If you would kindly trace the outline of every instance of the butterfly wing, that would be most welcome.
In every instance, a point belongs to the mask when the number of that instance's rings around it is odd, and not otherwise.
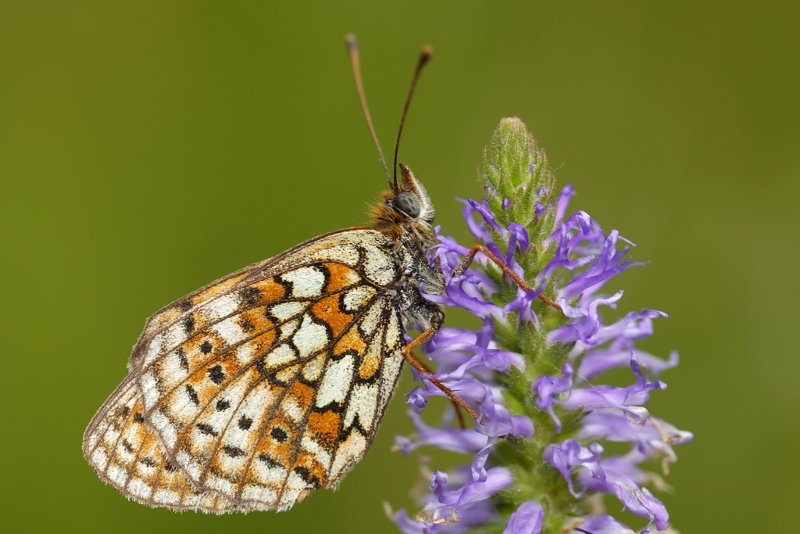
[[[403,341],[401,322],[388,290],[401,276],[386,238],[373,230],[353,229],[317,238],[273,259],[222,280],[221,290],[201,291],[164,309],[149,321],[129,363],[141,393],[144,420],[158,437],[166,457],[186,474],[195,488],[225,497],[224,506],[242,509],[285,509],[300,501],[315,487],[335,487],[345,472],[366,453],[400,372]]]
[[[232,503],[222,495],[196,490],[184,472],[165,458],[157,437],[145,426],[141,397],[133,377],[129,376],[112,394],[90,423],[84,435],[84,454],[101,479],[132,499],[150,506],[168,507],[176,510],[195,509],[218,513],[235,509]]]

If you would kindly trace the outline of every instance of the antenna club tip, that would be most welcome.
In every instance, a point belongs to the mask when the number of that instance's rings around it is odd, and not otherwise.
[[[422,63],[426,63],[431,58],[433,54],[433,50],[431,46],[427,45],[425,46],[424,46],[421,52],[420,58],[420,62]]]
[[[349,50],[355,49],[357,46],[357,40],[354,34],[350,33],[348,33],[345,37],[345,41],[346,45]]]

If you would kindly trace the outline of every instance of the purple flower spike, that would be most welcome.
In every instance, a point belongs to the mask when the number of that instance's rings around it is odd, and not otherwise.
[[[446,472],[425,467],[431,481],[414,515],[402,510],[392,516],[400,529],[407,534],[498,531],[505,523],[504,534],[539,534],[544,531],[590,534],[631,534],[635,532],[598,507],[597,494],[611,495],[619,502],[610,512],[624,509],[641,518],[640,534],[669,528],[669,513],[648,488],[661,478],[650,470],[660,467],[666,475],[668,464],[677,460],[674,446],[692,441],[692,435],[653,415],[646,406],[652,392],[667,389],[660,376],[678,364],[677,352],[663,358],[637,349],[637,342],[652,335],[656,319],[667,318],[664,312],[648,309],[607,316],[623,304],[623,291],[618,289],[617,277],[638,264],[629,255],[634,245],[615,230],[607,232],[587,212],[568,210],[575,191],[568,185],[558,193],[545,156],[520,121],[506,118],[499,127],[484,157],[485,198],[460,200],[466,225],[474,239],[491,251],[534,290],[524,290],[480,252],[467,271],[457,277],[451,274],[471,248],[434,229],[438,243],[430,253],[431,266],[441,269],[445,285],[443,294],[422,296],[435,304],[463,309],[477,319],[475,329],[444,327],[423,348],[436,369],[434,376],[479,414],[476,423],[448,407],[438,422],[427,422],[427,407],[446,395],[425,376],[413,373],[419,385],[406,395],[414,435],[396,438],[395,448],[407,454],[428,446],[466,455],[459,466]],[[557,303],[560,310],[541,302],[542,295]]]

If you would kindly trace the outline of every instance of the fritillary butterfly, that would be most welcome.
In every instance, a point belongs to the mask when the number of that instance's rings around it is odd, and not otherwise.
[[[317,488],[336,488],[348,470],[366,454],[396,386],[403,359],[423,373],[430,372],[410,351],[437,332],[445,317],[441,307],[424,299],[420,292],[443,295],[444,281],[440,269],[429,264],[427,254],[436,241],[431,232],[434,211],[426,191],[407,166],[400,163],[401,179],[390,178],[366,105],[354,38],[347,38],[362,107],[390,184],[382,202],[372,209],[372,227],[346,229],[312,239],[281,254],[237,271],[168,305],[148,320],[128,362],[129,374],[98,411],[84,433],[83,454],[100,477],[128,497],[143,504],[177,510],[192,509],[215,513],[289,509]],[[395,168],[400,133],[417,78],[431,51],[425,49],[418,63],[400,124],[395,151]],[[482,251],[525,288],[531,289],[487,250],[477,244],[460,267],[465,270],[477,251]],[[429,377],[451,400],[477,418],[477,414],[443,384]],[[424,333],[407,344],[406,332],[413,327]]]

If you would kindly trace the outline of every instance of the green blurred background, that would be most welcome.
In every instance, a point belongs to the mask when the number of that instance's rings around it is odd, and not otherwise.
[[[321,491],[293,511],[221,517],[149,509],[128,501],[98,480],[80,455],[81,433],[92,414],[125,374],[125,361],[146,317],[164,304],[220,276],[324,232],[365,222],[364,208],[384,182],[359,109],[342,38],[347,31],[360,37],[366,86],[380,136],[389,150],[419,46],[432,44],[437,52],[412,108],[400,157],[424,180],[439,208],[439,221],[451,233],[466,238],[455,196],[480,196],[476,170],[483,146],[501,116],[520,115],[547,150],[561,183],[573,182],[579,193],[573,204],[638,243],[634,258],[653,261],[624,275],[623,309],[657,308],[671,313],[644,347],[662,356],[679,349],[682,363],[663,377],[671,386],[652,399],[652,412],[696,434],[696,442],[682,447],[668,480],[676,491],[663,497],[680,532],[784,532],[793,528],[800,473],[797,377],[800,367],[792,326],[797,317],[798,267],[796,208],[800,111],[800,10],[795,2],[419,2],[38,2],[0,2],[0,155],[3,305],[3,530],[32,530],[146,532],[395,532],[384,516],[381,502],[409,506],[409,489],[418,477],[415,461],[389,451],[394,435],[410,431],[401,394],[396,397],[372,451],[336,492]],[[401,392],[413,387],[406,376]]]

